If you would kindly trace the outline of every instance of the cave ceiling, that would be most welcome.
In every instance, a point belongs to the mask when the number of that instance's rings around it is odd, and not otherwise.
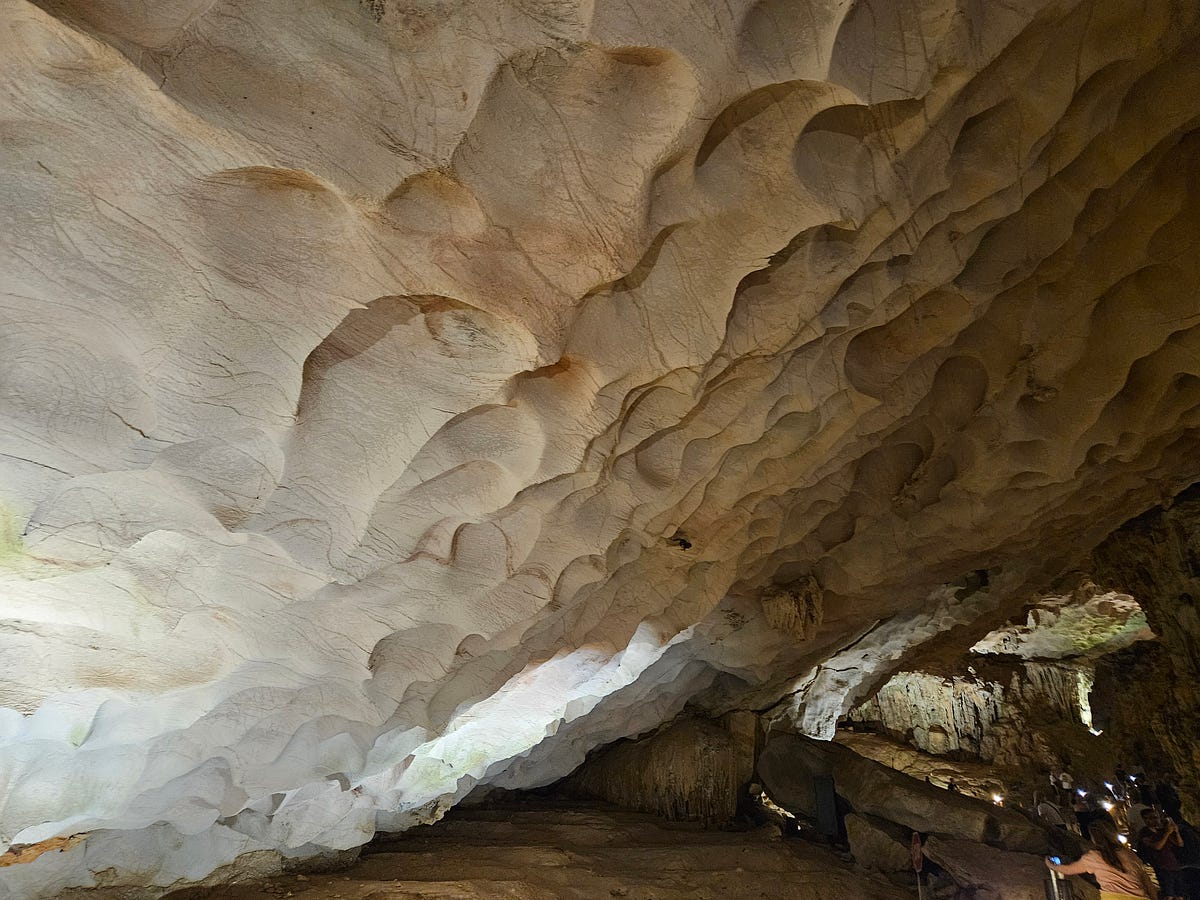
[[[479,786],[535,787],[565,776],[596,746],[655,727],[692,703],[711,710],[782,703],[799,729],[824,737],[868,684],[935,639],[972,646],[1120,524],[1200,478],[1200,7],[1184,0],[928,1],[295,0],[0,0],[0,706],[0,841],[22,844],[85,833],[78,845],[0,874],[13,897],[127,877],[162,886],[202,878],[255,850],[297,857],[358,847],[375,832],[431,820]]]

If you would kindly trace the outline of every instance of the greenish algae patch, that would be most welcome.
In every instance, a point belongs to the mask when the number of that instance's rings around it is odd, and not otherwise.
[[[22,530],[15,515],[9,506],[0,499],[0,567],[15,567],[27,556],[21,537]]]
[[[1149,627],[1144,612],[1139,610],[1122,621],[1110,617],[1098,616],[1090,616],[1078,621],[1067,623],[1068,627],[1064,629],[1073,632],[1071,644],[1078,653],[1084,654],[1105,644],[1124,638],[1129,638]]]
[[[10,574],[29,580],[49,578],[82,568],[74,565],[40,557],[31,553],[23,540],[23,534],[26,521],[17,515],[10,505],[0,498],[0,575]]]

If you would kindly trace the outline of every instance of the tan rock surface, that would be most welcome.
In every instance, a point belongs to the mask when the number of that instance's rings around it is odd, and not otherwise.
[[[933,836],[925,843],[924,852],[929,858],[945,869],[958,885],[974,891],[972,895],[980,900],[1045,900],[1046,892],[1045,887],[1049,873],[1041,856],[1000,850],[973,842],[954,840]]]
[[[1048,663],[984,659],[970,668],[965,660],[960,673],[948,675],[906,671],[892,676],[876,695],[850,712],[848,719],[882,731],[893,738],[930,753],[974,757],[1007,770],[1033,766],[1043,773],[1063,770],[1070,758],[1076,774],[1085,774],[1087,758],[1108,749],[1091,732],[1089,694],[1093,679],[1092,663]],[[1090,775],[1111,777],[1112,759]]]
[[[832,851],[797,840],[782,840],[774,828],[744,832],[701,831],[694,825],[676,824],[595,804],[567,809],[556,805],[532,806],[524,810],[456,810],[447,820],[380,845],[349,870],[321,875],[283,877],[263,882],[170,894],[171,900],[264,900],[289,894],[302,900],[509,900],[596,900],[613,897],[634,900],[774,900],[905,900],[913,894],[840,860]]]
[[[1002,849],[1038,853],[1050,847],[1045,830],[1014,811],[935,786],[859,755],[838,743],[825,744],[793,734],[770,737],[759,760],[758,771],[769,797],[786,809],[815,818],[816,802],[812,779],[818,775],[832,776],[835,792],[857,813],[874,816],[918,832],[937,834],[966,841],[993,844]]]
[[[954,759],[936,756],[877,734],[839,731],[835,738],[836,742],[850,748],[857,754],[922,781],[928,778],[938,787],[945,788],[952,778],[962,792],[982,800],[988,800],[995,794],[1005,795],[1010,774],[992,765],[975,761]]]
[[[898,872],[911,871],[913,866],[908,834],[904,829],[882,820],[853,813],[845,815],[844,822],[848,844],[855,859],[863,868],[883,872]]]
[[[609,2],[0,0],[0,772],[0,847],[87,832],[82,843],[0,871],[0,897],[50,897],[103,883],[160,890],[229,872],[351,850],[381,831],[432,821],[478,786],[535,787],[569,774],[591,749],[669,721],[684,708],[769,707],[807,733],[830,737],[839,717],[922,646],[953,633],[971,643],[1123,521],[1196,481],[1200,339],[1197,162],[1200,157],[1200,9],[1187,0],[841,3],[776,0]]]
[[[755,766],[754,723],[751,715],[748,729],[740,733],[716,723],[685,719],[647,738],[631,742],[620,742],[599,752],[556,788],[567,795],[603,800],[624,808],[652,812],[677,821],[699,821],[711,827],[726,825],[736,817],[739,797],[744,796]]]

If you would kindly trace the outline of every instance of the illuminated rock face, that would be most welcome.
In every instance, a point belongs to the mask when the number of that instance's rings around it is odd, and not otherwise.
[[[894,674],[865,702],[851,710],[847,719],[874,727],[893,738],[934,754],[966,754],[1010,769],[1026,769],[1031,765],[1056,772],[1079,765],[1098,750],[1088,732],[1093,723],[1090,697],[1098,660],[1134,643],[1154,639],[1141,606],[1129,595],[1100,589],[1084,578],[1073,590],[1041,598],[1019,617],[1024,621],[996,629],[971,646],[971,653],[931,671],[904,671]]]
[[[986,674],[945,677],[922,672],[903,672],[893,676],[872,699],[851,711],[850,721],[868,723],[896,739],[933,754],[966,754],[1004,767],[1019,768],[1032,765],[1058,772],[1063,768],[1063,756],[1071,756],[1079,745],[1089,742],[1087,727],[1081,720],[1080,696],[1086,700],[1091,681],[1090,672],[1066,665],[1028,663],[1012,666],[991,666]]]
[[[780,699],[799,727],[824,736],[864,690],[926,641],[1010,611],[1020,593],[1070,564],[1115,526],[1194,480],[1200,407],[1197,223],[1198,9],[1188,2],[834,3],[392,2],[0,0],[0,113],[4,152],[0,303],[0,703],[0,839],[21,845],[86,831],[88,839],[0,872],[0,890],[23,898],[96,883],[160,885],[220,876],[232,860],[261,866],[358,847],[376,830],[431,820],[477,785],[533,786],[567,775],[591,748],[669,720],[690,699],[716,709]]]

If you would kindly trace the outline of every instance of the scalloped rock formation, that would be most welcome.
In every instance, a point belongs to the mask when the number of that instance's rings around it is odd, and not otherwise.
[[[207,0],[0,0],[0,222],[0,772],[0,841],[19,846],[85,833],[66,849],[0,869],[0,896],[47,897],[94,884],[163,887],[355,849],[376,832],[431,821],[477,786],[536,787],[569,774],[591,749],[668,721],[689,702],[713,710],[775,704],[805,733],[824,736],[864,693],[931,640],[976,640],[1119,524],[1200,478],[1200,255],[1194,251],[1200,212],[1200,8],[1183,0],[724,2],[373,0],[364,3]]]

